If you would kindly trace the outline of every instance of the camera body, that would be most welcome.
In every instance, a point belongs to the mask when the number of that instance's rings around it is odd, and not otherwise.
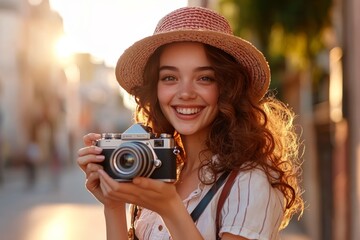
[[[163,133],[158,137],[148,128],[140,124],[134,124],[123,133],[103,133],[101,138],[96,143],[97,146],[103,149],[101,154],[105,156],[103,163],[104,171],[108,173],[114,180],[121,182],[127,182],[138,176],[156,179],[166,182],[172,182],[176,181],[176,156],[178,153],[173,137],[169,134]]]

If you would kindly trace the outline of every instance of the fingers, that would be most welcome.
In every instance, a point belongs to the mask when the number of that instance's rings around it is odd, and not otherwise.
[[[86,147],[87,146],[95,145],[95,142],[101,138],[101,134],[94,133],[90,133],[88,134],[83,137],[83,141]]]
[[[132,197],[137,196],[135,197],[140,198],[144,197],[145,198],[153,196],[151,195],[163,194],[164,186],[168,185],[163,182],[149,178],[145,177],[138,177],[134,178],[132,182],[120,183],[111,178],[108,174],[106,174],[104,170],[98,170],[102,182],[106,183],[107,189],[109,195],[116,195],[117,192],[123,194],[122,196]]]
[[[86,188],[91,192],[95,191],[98,188],[100,180],[99,181],[99,176],[98,172],[90,172],[92,173],[88,174],[86,184]]]
[[[101,138],[100,134],[93,133],[89,133],[83,137],[83,141],[85,145],[86,146],[78,150],[78,155],[77,162],[83,171],[86,171],[86,165],[91,162],[101,163],[104,159],[104,156],[98,154],[101,154],[102,150],[100,147],[95,146],[96,141]]]
[[[104,175],[106,175],[101,172],[103,171],[98,171],[99,176],[100,180],[100,185],[104,196],[109,197],[109,196],[112,191],[112,189],[108,182],[106,181]]]
[[[103,169],[103,167],[101,165],[93,163],[90,163],[86,165],[85,174],[86,172],[87,179],[89,175],[93,173],[96,173],[97,177],[98,175],[98,171],[99,169]]]
[[[126,192],[125,194],[124,192],[125,191],[128,184],[126,183],[121,184],[110,177],[105,171],[101,170],[98,171],[98,172],[100,180],[100,185],[102,192],[102,193],[106,198],[117,201],[130,202],[129,197]]]
[[[78,151],[78,155],[77,162],[80,167],[84,172],[86,169],[87,164],[92,163],[101,163],[105,158],[106,157],[102,155],[98,155],[102,152],[102,149],[98,147],[94,146],[90,146],[82,148]]]
[[[131,201],[135,195],[139,194],[137,187],[129,182],[124,183],[118,182],[109,176],[103,169],[99,170],[98,171],[101,182],[101,186],[104,191],[103,192],[107,197],[118,200],[120,199],[122,200]]]
[[[102,148],[92,145],[88,146],[82,148],[78,150],[78,156],[80,157],[86,155],[92,154],[96,155],[101,153],[102,152]]]
[[[163,211],[166,204],[176,198],[178,199],[175,186],[161,181],[144,177],[137,177],[131,182],[124,183],[118,182],[110,177],[103,169],[98,170],[100,182],[100,187],[102,191],[103,196],[107,199],[114,201],[118,201],[135,204],[150,209],[154,211],[159,212]]]
[[[102,184],[103,182],[105,188],[104,188],[108,193],[113,192],[115,192],[119,190],[119,183],[110,177],[104,170],[100,169],[98,172],[100,176]]]
[[[141,177],[137,177],[133,179],[134,186],[135,185],[144,190],[151,190],[151,191],[160,193],[163,192],[163,189],[167,183],[165,183],[161,181],[149,178]]]

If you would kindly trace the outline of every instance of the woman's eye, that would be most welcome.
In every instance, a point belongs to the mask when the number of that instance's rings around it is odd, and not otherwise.
[[[200,81],[209,82],[213,82],[216,80],[212,77],[208,76],[204,76],[200,78]]]
[[[162,81],[174,81],[177,79],[173,76],[164,76],[159,79]]]

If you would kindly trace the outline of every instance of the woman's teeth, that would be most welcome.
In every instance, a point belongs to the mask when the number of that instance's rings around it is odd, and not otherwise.
[[[188,115],[195,114],[199,112],[200,112],[201,109],[199,108],[176,108],[176,111],[181,114]]]

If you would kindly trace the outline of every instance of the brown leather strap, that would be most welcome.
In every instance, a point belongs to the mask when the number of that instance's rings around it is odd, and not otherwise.
[[[128,239],[131,240],[136,240],[138,239],[135,234],[135,227],[134,225],[135,219],[137,215],[139,210],[137,205],[133,204],[130,204],[129,208],[130,218],[130,228],[128,230]]]
[[[219,239],[218,232],[219,234],[220,226],[220,213],[223,207],[224,203],[227,198],[229,194],[236,177],[237,177],[239,171],[237,170],[233,170],[230,174],[224,186],[220,195],[219,200],[217,205],[216,216],[216,238]]]

